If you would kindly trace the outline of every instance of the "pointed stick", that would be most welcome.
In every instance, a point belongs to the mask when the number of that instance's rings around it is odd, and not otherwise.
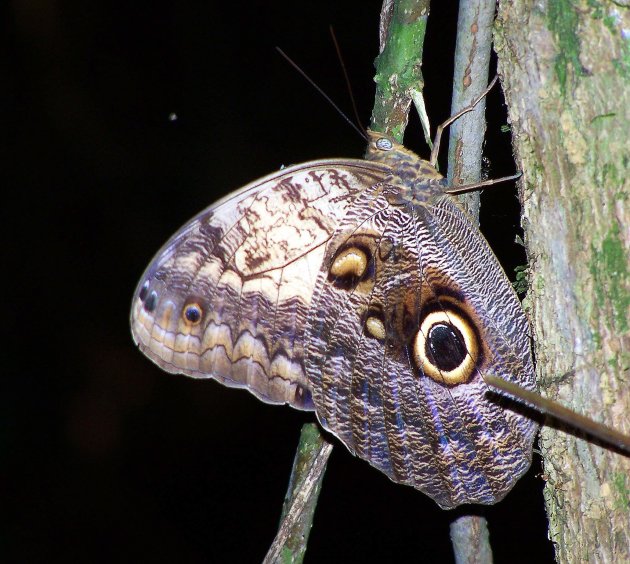
[[[502,182],[518,179],[521,175],[520,171],[517,174],[496,179],[482,181],[475,183],[456,186],[449,187],[445,192],[452,195],[464,193],[478,190],[481,188]]]
[[[515,384],[493,375],[483,375],[484,381],[492,387],[497,389],[511,397],[520,401],[540,412],[551,416],[564,423],[623,451],[630,454],[630,437],[593,420],[538,394]]]

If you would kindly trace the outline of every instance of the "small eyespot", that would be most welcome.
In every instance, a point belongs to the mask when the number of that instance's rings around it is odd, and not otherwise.
[[[368,263],[368,258],[364,250],[356,247],[348,247],[340,252],[334,259],[329,272],[336,277],[354,277],[359,278],[364,274]]]
[[[391,140],[387,138],[383,137],[378,139],[377,139],[375,144],[378,149],[384,151],[389,151],[393,149],[393,144]]]
[[[139,294],[139,299],[143,302],[147,294],[149,287],[149,280],[145,281],[140,290],[138,296]]]
[[[385,327],[383,322],[380,318],[373,316],[369,316],[366,320],[365,325],[365,329],[368,334],[372,337],[380,341],[384,341],[386,336],[386,332]]]
[[[185,306],[183,311],[183,315],[186,322],[191,325],[197,325],[201,321],[202,315],[202,310],[200,306],[196,303],[192,303]]]
[[[338,287],[345,289],[353,288],[371,272],[371,254],[368,248],[350,245],[338,251],[331,264],[329,271],[329,280]]]
[[[156,292],[152,291],[144,302],[144,310],[150,313],[154,311],[157,304],[157,301],[158,297]]]
[[[469,320],[456,311],[443,309],[431,312],[423,320],[413,342],[413,355],[417,365],[421,368],[422,372],[437,382],[449,385],[465,383],[472,377],[480,355],[477,337]]]

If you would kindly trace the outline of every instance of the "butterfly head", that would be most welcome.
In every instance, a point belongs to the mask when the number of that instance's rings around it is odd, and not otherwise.
[[[426,180],[441,180],[443,177],[430,162],[422,159],[415,153],[394,140],[392,137],[380,132],[368,130],[368,136],[369,140],[366,159],[371,161],[382,162],[391,166],[397,170],[398,174],[406,169],[414,172],[414,175]]]

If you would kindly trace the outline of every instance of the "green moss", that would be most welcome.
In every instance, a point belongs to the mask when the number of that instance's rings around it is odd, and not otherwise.
[[[610,368],[614,369],[615,368],[616,368],[618,361],[618,355],[616,354],[614,354],[606,361]]]
[[[402,132],[404,128],[400,126],[393,130],[393,123],[406,123],[406,118],[401,109],[400,100],[407,97],[411,88],[422,90],[423,80],[421,69],[423,46],[428,14],[428,2],[419,2],[415,0],[401,0],[395,4],[388,32],[388,39],[382,52],[375,60],[376,71],[375,80],[377,86],[376,99],[371,122],[375,130],[389,132],[397,141],[402,142]]]
[[[593,278],[596,298],[599,308],[603,309],[607,304],[610,306],[612,315],[609,326],[615,331],[624,332],[629,328],[628,313],[630,306],[630,292],[628,288],[630,281],[626,254],[620,236],[619,227],[615,224],[609,231],[598,250],[593,244],[591,251],[590,271]]]
[[[545,285],[544,280],[542,276],[538,276],[536,282],[536,289],[539,293],[543,291],[545,287]]]
[[[295,556],[292,551],[292,550],[285,546],[285,547],[282,548],[280,555],[280,561],[284,564],[291,564],[295,562]]]
[[[397,5],[390,27],[390,37],[383,51],[377,58],[375,64],[377,71],[375,80],[379,88],[383,93],[390,94],[392,90],[390,79],[394,74],[397,78],[397,90],[403,91],[422,82],[421,66],[417,63],[422,61],[423,45],[427,21],[426,15],[418,12],[406,16],[407,11],[404,5]]]
[[[614,67],[619,75],[626,81],[630,81],[630,34],[626,31],[621,32],[621,54],[619,58],[612,61]]]
[[[613,163],[609,162],[603,165],[602,170],[602,184],[609,186],[618,185],[620,182],[618,172],[616,167]]]
[[[600,19],[604,25],[614,37],[621,33],[621,56],[617,59],[613,59],[612,63],[618,74],[626,80],[630,80],[630,35],[627,31],[622,29],[622,18],[615,7],[611,8],[605,13],[603,5],[595,0],[588,0],[587,4],[592,11],[590,16],[594,19]]]
[[[587,0],[587,4],[592,11],[590,16],[594,19],[602,19],[604,16],[604,12],[603,7],[600,3],[595,0]]]
[[[398,142],[402,142],[404,135],[405,125],[403,124],[399,124],[392,128],[392,136],[396,139],[401,141]]]
[[[568,79],[572,68],[575,75],[583,75],[582,66],[579,59],[580,51],[580,44],[577,31],[579,20],[578,13],[571,0],[556,0],[549,3],[548,15],[549,29],[555,35],[557,52],[555,63],[555,71],[560,85],[562,96],[566,96]]]
[[[527,265],[521,265],[514,268],[515,274],[515,280],[512,284],[517,294],[521,295],[526,293],[528,288],[528,275],[527,271],[528,267]]]
[[[628,487],[626,474],[619,472],[613,474],[613,480],[615,503],[616,509],[630,509],[630,488]]]
[[[617,114],[614,112],[608,112],[610,113],[601,114],[594,116],[591,120],[591,124],[595,123],[599,120],[615,117]]]
[[[611,31],[616,31],[616,24],[618,20],[618,18],[612,15],[607,15],[602,18],[602,20],[605,26]]]

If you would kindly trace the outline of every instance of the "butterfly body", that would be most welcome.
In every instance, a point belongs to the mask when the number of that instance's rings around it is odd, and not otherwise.
[[[414,486],[448,509],[463,503],[493,503],[502,498],[529,466],[536,424],[489,395],[482,375],[488,372],[533,390],[534,380],[526,320],[516,296],[491,250],[472,222],[446,192],[446,180],[428,163],[382,134],[372,134],[367,160],[333,159],[296,165],[253,183],[211,207],[189,222],[162,248],[142,278],[132,305],[132,333],[141,350],[167,371],[198,377],[212,377],[230,386],[245,387],[263,400],[315,411],[322,425],[341,439],[348,448],[396,481]]]

